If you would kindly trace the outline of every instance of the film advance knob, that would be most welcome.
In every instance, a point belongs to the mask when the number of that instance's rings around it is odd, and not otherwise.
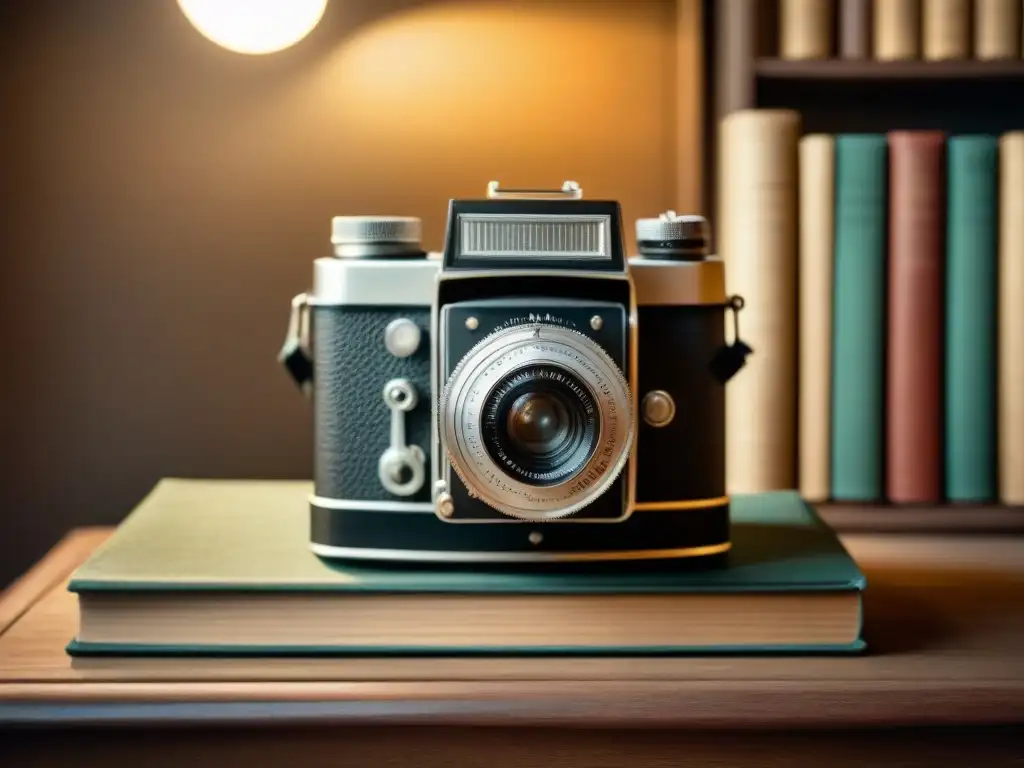
[[[421,220],[415,217],[395,216],[336,216],[332,218],[331,239],[336,257],[359,259],[368,258],[375,259],[392,257],[405,258],[426,256],[421,245]]]
[[[673,211],[667,211],[654,218],[645,218],[636,220],[636,232],[637,246],[641,255],[649,258],[688,261],[701,261],[710,254],[710,225],[704,217],[697,215],[681,215]]]

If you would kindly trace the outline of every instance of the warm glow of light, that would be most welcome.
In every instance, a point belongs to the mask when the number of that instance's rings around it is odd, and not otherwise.
[[[177,0],[180,7],[193,26],[207,38],[227,49],[244,54],[265,54],[281,50],[295,44],[308,35],[321,19],[328,0]]]

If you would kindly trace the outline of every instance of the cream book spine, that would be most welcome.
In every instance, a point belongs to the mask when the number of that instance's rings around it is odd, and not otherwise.
[[[1001,501],[1006,504],[1024,505],[1024,310],[1024,188],[1024,130],[1004,134],[1000,140],[999,284],[998,419],[998,470]]]
[[[823,501],[831,497],[830,462],[831,434],[832,314],[834,236],[835,141],[832,135],[811,134],[803,137],[799,144],[799,224],[798,287],[799,295],[798,318],[799,328],[798,435],[799,489],[802,496],[809,501]]]
[[[780,0],[779,13],[779,56],[784,59],[828,59],[833,53],[834,0]]]
[[[1021,53],[1021,38],[1022,0],[974,0],[974,57],[981,60],[991,60],[1020,58]]]
[[[921,15],[920,0],[875,0],[873,8],[873,44],[874,58],[878,60],[904,60],[920,58],[921,48]]]
[[[746,302],[740,316],[741,335],[754,350],[745,367],[726,387],[726,459],[727,487],[730,494],[796,487],[796,367],[798,142],[801,124],[799,114],[791,110],[741,110],[725,117],[720,123],[718,236],[729,293],[741,295]]]
[[[923,58],[927,60],[957,60],[969,58],[970,51],[971,5],[969,0],[923,0],[922,15],[923,40],[922,38]]]

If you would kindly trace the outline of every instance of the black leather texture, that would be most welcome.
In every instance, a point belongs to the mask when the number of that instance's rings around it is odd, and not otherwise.
[[[413,502],[430,501],[431,408],[435,398],[431,392],[430,371],[430,313],[427,307],[354,307],[319,306],[310,308],[314,390],[314,482],[316,495],[333,499]],[[425,479],[422,489],[414,496],[396,496],[385,490],[378,477],[378,460],[390,443],[391,413],[383,398],[384,385],[393,378],[405,378],[411,381],[418,395],[417,406],[405,415],[407,444],[421,446],[425,459]],[[416,353],[406,358],[393,357],[384,346],[384,330],[391,321],[403,317],[414,321],[421,329],[421,341]]]
[[[641,502],[669,501],[715,498],[725,495],[725,386],[712,374],[711,361],[725,342],[725,308],[722,304],[696,307],[639,307],[639,390],[636,394],[639,405],[645,394],[653,390],[664,390],[672,396],[677,409],[673,421],[664,427],[650,427],[641,417],[638,428],[636,501]]]

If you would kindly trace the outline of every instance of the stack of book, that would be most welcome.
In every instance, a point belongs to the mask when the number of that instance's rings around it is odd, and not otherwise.
[[[732,492],[797,486],[807,499],[900,503],[989,502],[1024,505],[1024,263],[1024,131],[995,136],[904,130],[882,134],[800,135],[800,116],[788,110],[749,110],[729,114],[722,124],[719,242],[730,289],[747,297],[752,316],[743,332],[761,359],[730,386],[728,410],[729,486]]]
[[[1020,58],[1022,49],[1022,0],[780,0],[777,7],[778,53],[782,59],[873,59],[881,61],[925,60],[992,60]]]
[[[310,550],[308,504],[311,482],[169,479],[162,481],[72,577],[68,588],[79,597],[79,627],[68,648],[76,664],[113,663],[142,656],[323,658],[333,656],[610,655],[741,652],[836,653],[862,650],[862,574],[836,535],[795,492],[766,493],[734,499],[729,567],[697,568],[675,561],[607,567],[565,564],[541,571],[474,566],[448,567],[323,560]]]

